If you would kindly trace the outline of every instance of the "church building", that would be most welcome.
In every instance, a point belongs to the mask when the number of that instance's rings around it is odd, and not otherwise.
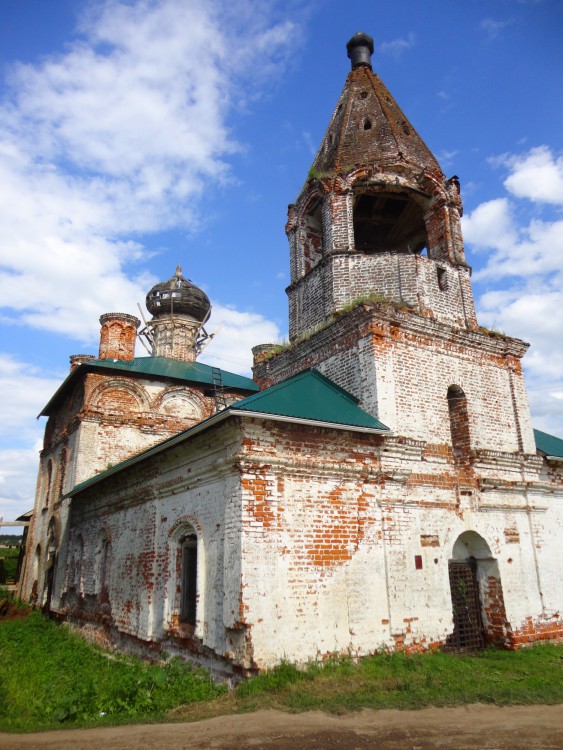
[[[415,651],[438,648],[475,651],[489,644],[513,649],[537,640],[563,638],[562,535],[563,527],[563,439],[533,430],[521,363],[528,344],[478,325],[461,230],[462,205],[458,177],[449,179],[372,67],[373,39],[359,32],[346,45],[352,66],[304,186],[288,213],[287,232],[290,253],[289,344],[255,346],[253,380],[199,363],[211,303],[178,269],[171,279],[155,286],[147,295],[148,319],[139,334],[147,340],[151,356],[134,357],[140,321],[129,313],[102,314],[99,356],[71,356],[71,372],[41,413],[48,417],[22,590],[27,598],[104,642],[145,653],[177,653],[225,674],[250,675],[286,660],[301,663],[340,654],[361,656],[383,649]]]

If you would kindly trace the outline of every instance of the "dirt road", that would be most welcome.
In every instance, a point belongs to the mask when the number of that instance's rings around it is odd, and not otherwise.
[[[246,715],[224,716],[196,723],[167,724],[49,732],[30,735],[0,735],[0,750],[91,750],[96,747],[111,750],[238,750],[245,748],[256,750],[317,750],[335,748],[339,750],[361,750],[366,747],[387,750],[559,750],[563,747],[563,706],[530,706],[501,708],[479,705],[440,709],[434,708],[417,711],[364,711],[339,717],[330,716],[319,712],[290,714],[274,711],[262,711]]]

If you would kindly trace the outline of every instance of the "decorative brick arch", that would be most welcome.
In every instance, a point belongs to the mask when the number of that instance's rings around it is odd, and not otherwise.
[[[183,386],[171,386],[162,391],[154,400],[151,405],[154,410],[163,413],[169,413],[177,417],[192,418],[199,421],[205,417],[205,402],[202,396],[197,392]],[[167,407],[174,404],[174,402],[186,402],[193,407],[189,413],[182,413],[182,409],[168,411]]]
[[[203,528],[197,517],[190,515],[186,515],[177,519],[169,529],[168,534],[169,544],[179,540],[182,534],[182,528],[190,526],[193,527],[196,532],[199,536],[203,534]]]
[[[127,393],[129,397],[133,399],[136,406],[135,411],[149,411],[149,398],[145,389],[141,386],[135,383],[119,378],[109,378],[94,388],[88,399],[91,406],[96,407],[100,406],[105,397],[110,392],[120,392]]]

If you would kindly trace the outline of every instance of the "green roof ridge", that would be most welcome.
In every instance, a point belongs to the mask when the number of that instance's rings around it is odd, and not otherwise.
[[[361,428],[366,428],[388,431],[387,427],[374,417],[358,407],[359,399],[315,369],[308,369],[260,392],[249,396],[233,404],[230,408],[234,411],[254,411],[258,413],[282,416]]]
[[[563,440],[555,436],[533,428],[534,436],[537,449],[549,456],[554,456],[559,458],[563,458]]]
[[[219,418],[246,411],[262,413],[266,419],[269,416],[293,417],[300,420],[319,421],[329,425],[334,424],[364,430],[390,431],[387,427],[359,407],[357,398],[314,369],[310,369],[297,374],[265,390],[247,397],[227,407],[223,410],[163,441],[125,459],[114,466],[95,475],[74,486],[66,495],[72,496],[94,483],[125,468],[130,464],[135,463],[152,453],[158,453],[168,445],[180,442],[191,433],[195,433],[212,426]],[[311,417],[296,412],[290,415],[279,411],[268,411],[258,406],[251,408],[261,397],[275,399],[277,393],[284,390],[292,391],[302,380],[317,383],[325,393],[334,394],[335,398],[346,403],[348,409],[334,412],[329,410],[336,408],[333,401],[328,412]]]

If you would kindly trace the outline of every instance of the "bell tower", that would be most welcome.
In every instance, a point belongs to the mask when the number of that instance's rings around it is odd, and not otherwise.
[[[477,449],[535,452],[521,362],[528,345],[519,340],[478,327],[461,230],[462,205],[458,177],[446,178],[438,162],[372,67],[373,39],[359,32],[346,45],[352,66],[302,190],[289,209],[286,230],[290,246],[289,344],[284,346],[262,345],[254,348],[254,377],[263,389],[312,366],[358,398],[361,406],[403,439],[414,440],[419,451],[423,445],[439,446],[436,450],[451,451],[461,468],[470,466]]]
[[[477,328],[469,269],[466,263],[460,226],[462,207],[457,177],[446,179],[437,161],[372,68],[373,39],[366,34],[358,33],[346,45],[352,67],[304,186],[295,203],[290,206],[286,230],[290,247],[291,283],[288,289],[290,316],[290,340],[294,341],[316,329],[330,317],[360,298],[380,299],[412,310],[418,314],[467,329]]]

